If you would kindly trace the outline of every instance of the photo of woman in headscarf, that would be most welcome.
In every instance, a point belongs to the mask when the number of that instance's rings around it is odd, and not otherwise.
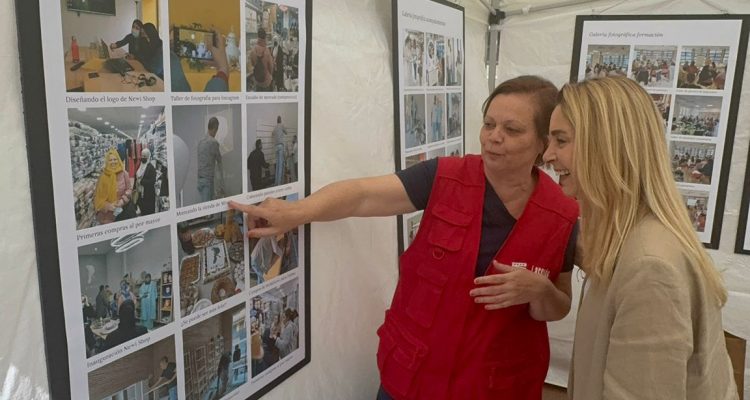
[[[147,149],[143,149],[141,153],[141,163],[136,173],[136,175],[140,197],[138,201],[138,207],[140,211],[140,215],[149,215],[155,213],[156,199],[156,191],[155,187],[156,181],[156,170],[151,161],[151,152]]]
[[[123,211],[130,202],[132,192],[128,175],[125,173],[123,163],[116,149],[112,148],[105,155],[105,165],[97,183],[94,198],[94,205],[96,213],[96,219],[99,224],[103,224],[134,217],[135,215],[128,215],[129,213],[123,215]]]

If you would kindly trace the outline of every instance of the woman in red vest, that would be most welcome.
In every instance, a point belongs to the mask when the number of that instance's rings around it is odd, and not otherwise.
[[[549,361],[549,348],[545,321],[562,319],[570,309],[570,278],[574,255],[578,208],[576,202],[563,194],[559,186],[537,168],[546,145],[550,114],[554,107],[557,90],[552,83],[538,77],[522,76],[499,84],[483,105],[483,125],[480,132],[481,156],[447,157],[426,161],[394,174],[332,183],[299,202],[287,202],[271,198],[256,206],[230,203],[230,207],[246,212],[251,219],[260,219],[263,227],[249,230],[250,237],[274,235],[313,221],[328,221],[355,216],[389,216],[425,210],[416,237],[400,259],[400,277],[392,303],[378,332],[380,339],[377,357],[382,387],[378,399],[476,399],[539,400]]]
[[[625,399],[696,399],[733,400],[738,398],[723,332],[721,309],[728,297],[719,273],[697,237],[687,212],[684,200],[674,181],[661,117],[650,96],[637,82],[623,78],[604,78],[564,86],[560,93],[560,104],[553,112],[550,125],[550,143],[544,157],[562,177],[560,183],[566,193],[581,199],[583,262],[579,264],[587,274],[582,302],[577,315],[573,360],[568,391],[573,400]]]

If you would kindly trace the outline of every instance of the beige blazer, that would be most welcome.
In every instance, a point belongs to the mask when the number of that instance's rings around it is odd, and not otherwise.
[[[589,279],[577,317],[572,366],[568,392],[571,399],[578,400],[652,399],[657,400],[733,400],[738,398],[730,360],[725,345],[720,307],[713,301],[698,271],[682,251],[677,239],[654,216],[647,216],[637,224],[626,239],[611,282],[607,287]]]

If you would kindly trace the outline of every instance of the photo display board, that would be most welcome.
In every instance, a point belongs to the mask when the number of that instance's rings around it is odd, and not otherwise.
[[[247,239],[248,229],[261,223],[227,207],[230,200],[252,205],[271,197],[295,201],[309,194],[311,0],[224,0],[82,1],[60,0],[40,8],[40,2],[17,1],[24,102],[50,397],[81,399],[190,399],[259,398],[310,361],[309,278],[309,225],[269,239]]]
[[[670,15],[666,16],[577,16],[571,77],[572,81],[608,76],[625,76],[638,82],[651,96],[663,119],[673,174],[698,237],[709,248],[718,249],[722,222],[747,45],[749,21],[748,16],[724,15]]]
[[[449,2],[430,0],[393,0],[393,48],[394,92],[397,96],[394,100],[396,159],[396,170],[408,168],[420,162],[440,157],[464,155],[464,118],[465,110],[464,95],[465,47],[464,8]],[[398,217],[399,253],[408,247],[415,236],[422,216],[422,210]]]

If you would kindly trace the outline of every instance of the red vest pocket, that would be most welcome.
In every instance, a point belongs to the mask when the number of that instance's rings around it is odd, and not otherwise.
[[[461,249],[467,232],[467,228],[473,217],[469,215],[443,204],[436,204],[432,209],[432,213],[436,218],[432,219],[432,224],[429,229],[428,238],[429,243],[451,252],[457,251]],[[438,257],[433,250],[433,256],[438,259],[441,259],[443,253]]]
[[[402,329],[398,328],[398,322],[393,320],[386,312],[386,318],[384,324],[378,329],[377,333],[380,338],[380,343],[377,355],[378,366],[381,373],[382,383],[389,394],[400,397],[408,397],[414,383],[415,377],[428,353],[428,347],[422,342]]]
[[[410,297],[405,311],[413,320],[423,327],[428,328],[432,326],[436,314],[444,291],[444,287],[448,281],[448,277],[443,272],[429,267],[422,266],[417,269],[418,281],[415,288]]]

